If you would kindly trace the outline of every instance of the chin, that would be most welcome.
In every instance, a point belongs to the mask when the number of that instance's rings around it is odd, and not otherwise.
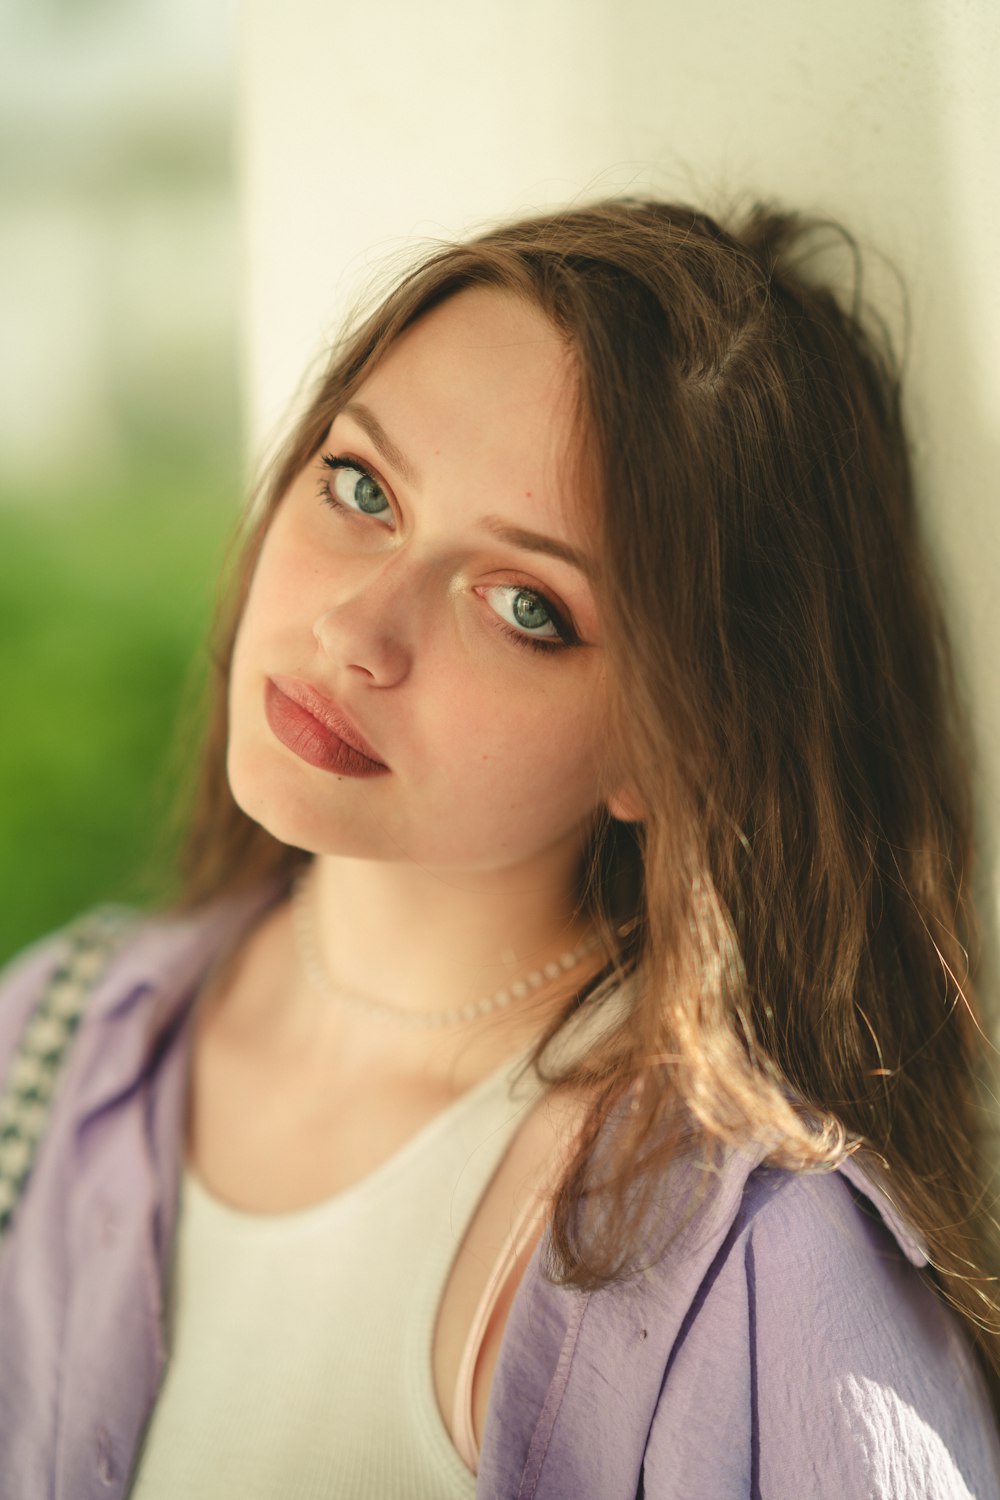
[[[309,841],[303,842],[302,837],[311,824],[314,835],[317,828],[315,798],[303,798],[302,789],[288,784],[289,778],[284,767],[266,764],[270,757],[258,753],[252,754],[231,745],[227,758],[227,776],[231,793],[239,808],[253,821],[280,842],[296,847],[309,848]]]
[[[315,854],[339,854],[347,857],[378,858],[379,827],[373,827],[363,809],[337,806],[336,790],[341,784],[341,778],[330,777],[330,791],[324,800],[324,788],[317,785],[309,770],[255,747],[252,753],[246,748],[231,745],[227,760],[227,777],[233,798],[245,815],[281,843]]]

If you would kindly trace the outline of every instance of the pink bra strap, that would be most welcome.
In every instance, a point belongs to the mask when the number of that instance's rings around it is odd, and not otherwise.
[[[452,1425],[453,1443],[468,1468],[474,1473],[478,1472],[479,1449],[474,1430],[472,1401],[473,1395],[473,1380],[484,1336],[500,1295],[519,1256],[549,1206],[545,1198],[534,1195],[528,1200],[511,1229],[482,1294],[467,1337],[457,1375]]]

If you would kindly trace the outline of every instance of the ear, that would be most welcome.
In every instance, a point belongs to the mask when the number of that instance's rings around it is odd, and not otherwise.
[[[640,822],[644,819],[645,813],[635,788],[628,783],[607,798],[606,805],[611,816],[623,822]]]

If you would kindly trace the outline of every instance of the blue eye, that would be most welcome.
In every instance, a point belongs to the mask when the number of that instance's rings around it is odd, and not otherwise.
[[[324,454],[321,461],[332,473],[332,478],[323,477],[320,487],[321,494],[329,505],[336,509],[354,512],[361,515],[383,517],[392,515],[390,503],[374,476],[355,459]]]
[[[556,650],[576,643],[578,638],[569,622],[564,620],[545,596],[536,590],[520,585],[501,585],[482,590],[485,594],[501,596],[502,606],[496,613],[507,623],[501,628],[503,633],[518,644],[544,651]]]

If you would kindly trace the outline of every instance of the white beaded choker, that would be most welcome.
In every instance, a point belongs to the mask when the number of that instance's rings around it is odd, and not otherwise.
[[[462,1006],[436,1012],[414,1012],[379,999],[343,990],[333,983],[326,972],[316,944],[304,880],[301,876],[295,883],[292,892],[292,912],[294,932],[299,956],[308,979],[328,1001],[345,1004],[370,1014],[412,1026],[432,1029],[464,1024],[506,1008],[514,1001],[523,999],[546,984],[569,973],[600,945],[599,935],[593,934],[577,947],[506,985],[494,994]]]

